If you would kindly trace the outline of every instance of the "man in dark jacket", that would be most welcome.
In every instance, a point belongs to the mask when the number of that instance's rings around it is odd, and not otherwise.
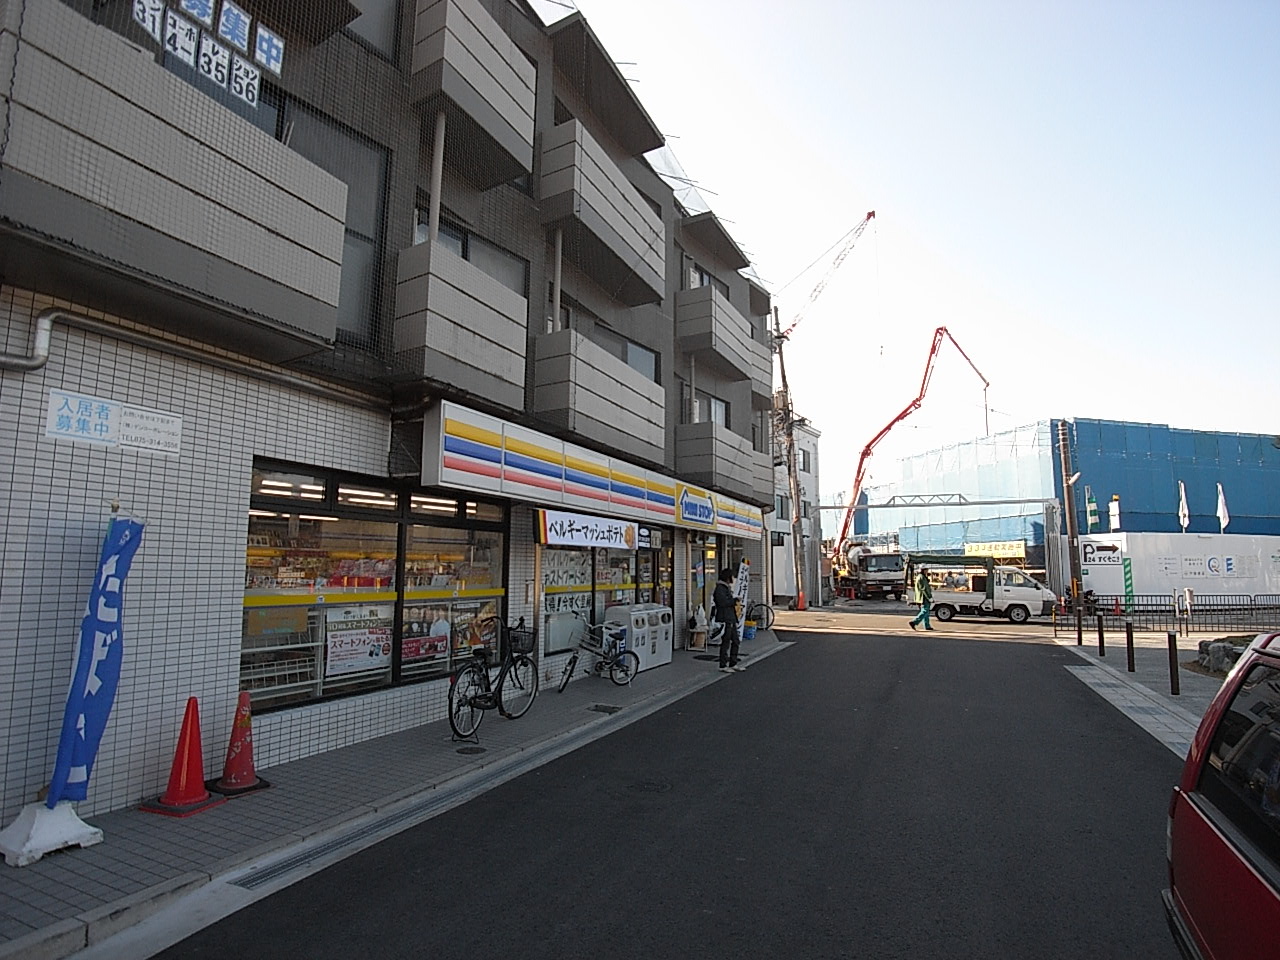
[[[723,672],[740,672],[746,669],[738,664],[740,640],[738,630],[736,603],[732,585],[736,575],[732,568],[727,567],[721,570],[713,595],[713,616],[725,625],[721,638],[719,660],[719,669]]]

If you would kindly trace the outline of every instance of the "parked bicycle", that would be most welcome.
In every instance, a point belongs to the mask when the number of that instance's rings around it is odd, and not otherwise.
[[[457,737],[468,738],[475,734],[487,710],[496,708],[502,716],[511,719],[519,718],[527,712],[538,692],[538,672],[536,664],[528,654],[532,652],[536,643],[534,630],[525,628],[523,616],[514,627],[509,627],[501,617],[485,617],[479,624],[480,636],[497,638],[501,660],[496,678],[490,678],[491,667],[485,645],[472,648],[472,660],[461,667],[451,680],[448,701],[450,726]]]
[[[748,602],[744,620],[755,622],[759,629],[767,630],[771,629],[775,618],[775,612],[771,606],[762,602]]]
[[[559,684],[559,691],[563,692],[575,672],[582,651],[596,657],[588,672],[601,676],[607,671],[610,678],[615,684],[621,686],[629,684],[640,668],[639,656],[633,651],[624,649],[625,628],[609,629],[607,624],[590,625],[580,613],[576,612],[575,634],[576,646],[565,666]]]

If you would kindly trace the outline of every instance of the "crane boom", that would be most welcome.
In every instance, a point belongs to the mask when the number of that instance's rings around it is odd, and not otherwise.
[[[944,339],[950,340],[984,384],[984,404],[989,383],[945,326],[939,326],[934,333],[919,391],[915,398],[871,439],[861,452],[849,501],[845,511],[833,558],[838,561],[844,557],[849,541],[849,533],[865,476],[868,461],[880,441],[901,421],[920,408],[927,391],[938,355]]]
[[[805,311],[821,294],[832,277],[851,251],[871,220],[875,219],[875,210],[868,212],[862,221],[853,228],[843,246],[827,271],[814,287],[807,300],[794,317],[788,327],[775,335],[778,340],[787,339],[802,319]]]

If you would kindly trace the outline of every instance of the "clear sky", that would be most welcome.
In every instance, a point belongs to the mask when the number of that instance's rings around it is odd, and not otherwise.
[[[1078,416],[1167,423],[1177,427],[1280,434],[1280,3],[1275,0],[1003,2],[987,0],[794,0],[784,3],[749,0],[576,0],[579,8],[616,61],[703,196],[749,255],[788,323],[831,262],[797,276],[873,208],[878,217],[795,331],[785,355],[797,408],[822,431],[822,500],[849,488],[861,447],[917,393],[933,329],[945,324],[987,378],[992,432],[1049,417]],[[893,481],[898,457],[983,434],[982,384],[951,345],[945,345],[925,405],[884,440],[872,461],[870,483]],[[532,0],[549,22],[570,11],[548,0]]]

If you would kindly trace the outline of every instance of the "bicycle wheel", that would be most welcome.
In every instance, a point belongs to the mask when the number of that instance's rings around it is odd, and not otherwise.
[[[621,653],[610,665],[610,678],[616,685],[623,686],[629,684],[634,676],[639,672],[640,664],[638,655],[633,651],[628,650]]]
[[[563,692],[570,680],[576,667],[578,660],[578,656],[576,652],[569,658],[566,664],[559,683],[558,691]]]
[[[502,715],[513,720],[520,717],[528,710],[537,694],[538,686],[538,672],[535,662],[529,657],[522,654],[515,657],[509,670],[501,682],[499,689],[499,702]]]
[[[451,685],[448,698],[450,726],[456,736],[462,738],[470,737],[476,732],[483,718],[484,711],[475,705],[475,698],[484,692],[486,678],[483,669],[477,665],[471,664],[462,668]]]
[[[754,618],[759,629],[767,630],[771,629],[775,618],[775,613],[772,607],[766,604],[760,603],[756,603],[753,608]]]

